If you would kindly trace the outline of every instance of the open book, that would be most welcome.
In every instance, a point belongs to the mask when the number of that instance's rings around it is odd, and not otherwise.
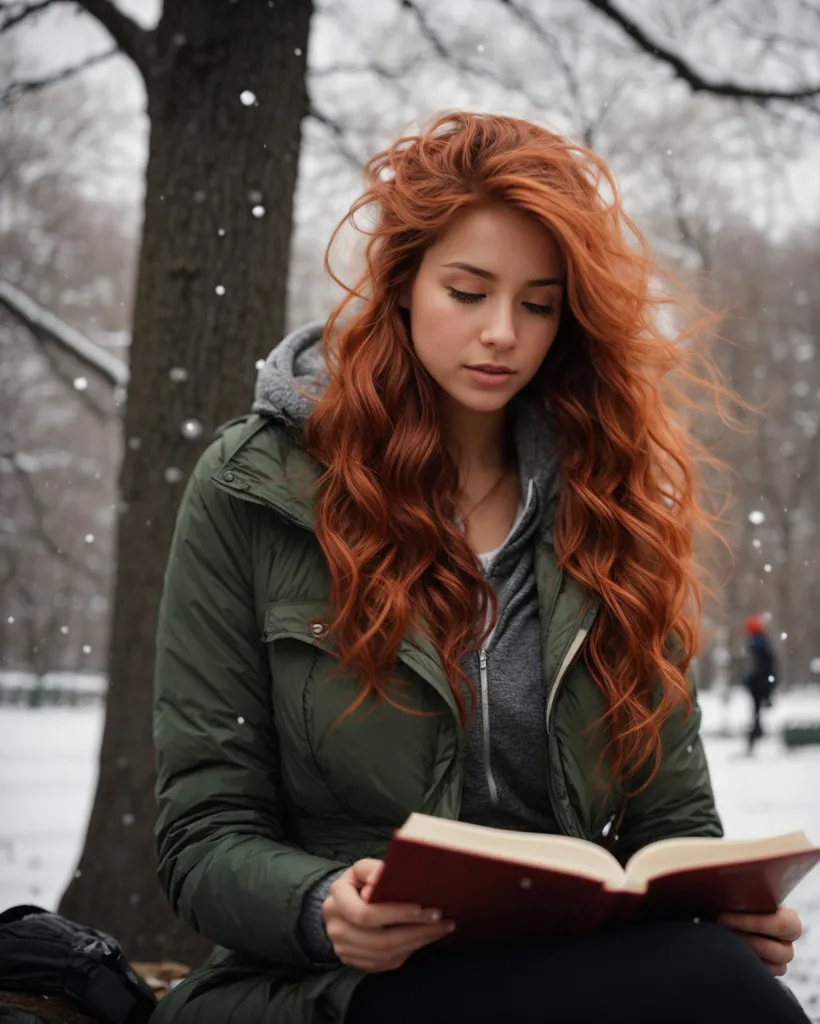
[[[624,869],[610,852],[591,842],[563,836],[506,831],[413,813],[395,833],[386,853],[384,870],[370,897],[372,902],[412,902],[439,909],[457,924],[451,942],[560,937],[581,934],[635,917],[714,918],[723,910],[771,913],[820,859],[820,851],[802,831],[758,840],[683,838],[659,841],[634,854]]]

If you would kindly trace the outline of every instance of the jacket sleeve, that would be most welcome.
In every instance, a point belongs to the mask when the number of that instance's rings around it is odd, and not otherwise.
[[[268,661],[254,607],[252,546],[252,520],[261,510],[219,490],[210,480],[214,457],[206,451],[188,486],[179,512],[169,558],[159,616],[155,681],[154,732],[157,766],[157,847],[159,880],[174,912],[214,943],[271,962],[303,967],[315,966],[299,943],[299,918],[304,895],[319,880],[347,864],[311,855],[287,842]]]
[[[687,717],[685,707],[678,708],[662,727],[662,756],[658,772],[646,788],[628,800],[614,852],[623,865],[639,849],[659,840],[689,836],[696,837],[722,837],[723,829],[715,804],[707,761],[700,734],[701,713],[693,680],[690,675],[691,712]]]

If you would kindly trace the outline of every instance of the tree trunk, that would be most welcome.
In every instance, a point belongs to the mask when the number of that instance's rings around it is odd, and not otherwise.
[[[156,880],[153,834],[155,774],[152,741],[152,691],[157,613],[166,558],[184,481],[219,423],[249,410],[256,360],[266,354],[282,333],[293,201],[306,92],[304,82],[311,1],[275,2],[176,1],[168,4],[153,36],[146,82],[151,129],[142,248],[139,263],[121,480],[122,504],[117,547],[118,567],[109,671],[110,685],[96,794],[79,868],[62,899],[60,912],[115,934],[130,959],[200,962],[210,945],[172,916]]]

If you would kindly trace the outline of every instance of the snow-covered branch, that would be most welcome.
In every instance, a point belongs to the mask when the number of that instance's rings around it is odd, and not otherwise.
[[[683,52],[675,41],[651,24],[630,6],[628,0],[585,0],[588,4],[616,23],[646,52],[671,66],[679,77],[688,83],[693,90],[729,97],[753,99],[763,102],[774,100],[800,101],[820,96],[820,83],[794,88],[780,88],[773,86],[766,86],[752,79],[723,77]],[[499,0],[504,6],[509,6],[509,0]]]
[[[125,387],[128,381],[129,371],[126,363],[88,339],[78,331],[44,309],[18,289],[7,282],[0,281],[0,303],[22,323],[42,342],[51,342],[81,362],[86,369],[111,385]]]
[[[0,94],[0,107],[12,102],[22,95],[38,91],[73,77],[87,69],[103,62],[120,52],[116,46],[108,50],[90,57],[76,65],[70,66],[52,74],[38,79],[12,81]]]

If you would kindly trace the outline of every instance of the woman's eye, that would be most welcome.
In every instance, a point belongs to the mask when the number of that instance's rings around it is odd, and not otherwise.
[[[555,307],[551,305],[542,305],[528,302],[524,304],[525,308],[537,315],[546,316],[552,315],[555,311]]]
[[[474,303],[479,301],[485,297],[483,293],[473,293],[465,292],[451,287],[447,289],[451,296],[458,301],[464,303]]]

